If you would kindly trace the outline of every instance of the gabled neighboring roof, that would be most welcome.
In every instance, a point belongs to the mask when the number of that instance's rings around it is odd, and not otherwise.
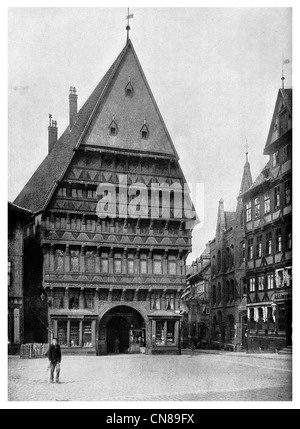
[[[283,88],[279,89],[275,106],[272,118],[268,135],[264,150],[264,154],[267,154],[268,150],[267,149],[272,143],[272,136],[275,123],[278,112],[278,109],[280,105],[281,100],[283,100],[286,107],[290,115],[292,116],[292,88]]]
[[[62,180],[65,173],[72,160],[75,151],[80,145],[85,134],[105,96],[123,58],[128,49],[131,48],[154,105],[170,144],[172,152],[177,160],[179,159],[178,155],[157,106],[150,88],[147,82],[131,42],[129,39],[124,48],[80,110],[77,115],[77,119],[71,130],[67,127],[63,134],[54,145],[52,150],[46,157],[29,180],[15,200],[15,203],[28,209],[35,213],[45,210],[56,188],[58,181]]]

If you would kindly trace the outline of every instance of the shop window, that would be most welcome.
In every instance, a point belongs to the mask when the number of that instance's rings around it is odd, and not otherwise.
[[[259,291],[263,291],[264,289],[264,276],[262,275],[263,276],[259,276],[258,279],[258,289]]]
[[[63,346],[67,346],[67,321],[58,321],[57,326],[57,333],[58,341],[59,345]]]
[[[264,213],[266,214],[270,212],[270,194],[271,193],[267,192],[264,195]]]
[[[80,255],[79,250],[73,249],[71,249],[70,252],[70,267],[72,272],[78,272],[79,270],[79,259]]]
[[[156,327],[155,340],[155,344],[159,346],[162,345],[164,345],[165,341],[164,323],[163,321],[156,321]]]
[[[268,275],[267,273],[267,286],[268,290],[273,289],[274,287],[274,275],[273,273],[269,273]]]
[[[291,203],[291,182],[288,180],[289,181],[285,182],[284,187],[284,191],[285,205],[287,205]]]
[[[271,231],[266,234],[266,253],[267,255],[271,255],[272,253],[272,233]]]
[[[70,343],[71,347],[74,347],[79,346],[79,322],[73,321],[71,321],[70,324]]]
[[[252,330],[256,329],[256,322],[254,318],[254,308],[251,308],[247,311],[249,311],[249,328]]]
[[[280,304],[277,306],[278,324],[278,331],[281,332],[285,332],[286,328],[286,317],[285,304]]]
[[[275,209],[279,209],[280,207],[280,185],[279,185],[274,188],[274,207]]]
[[[261,208],[260,204],[260,200],[259,198],[255,198],[255,202],[254,213],[256,219],[259,218],[260,218],[261,211],[260,206]]]
[[[275,249],[277,253],[281,252],[282,250],[282,241],[281,228],[277,228],[279,229],[276,229],[275,234],[276,238],[275,243]]]
[[[256,254],[257,258],[261,258],[262,256],[262,236],[257,236],[256,241]]]
[[[274,309],[271,307],[267,307],[267,317],[268,329],[268,333],[274,333],[275,329],[275,309]]]
[[[86,321],[84,322],[83,323],[83,346],[86,347],[92,347],[92,322],[90,321]]]
[[[63,271],[64,269],[64,251],[61,249],[56,249],[55,253],[54,262],[54,267],[55,271]]]
[[[249,288],[250,292],[254,292],[255,290],[255,278],[253,277],[249,279]]]
[[[252,217],[252,208],[251,201],[249,201],[246,205],[246,222],[247,222],[251,221]]]
[[[174,344],[175,342],[175,322],[171,321],[168,321],[167,324],[167,344]]]

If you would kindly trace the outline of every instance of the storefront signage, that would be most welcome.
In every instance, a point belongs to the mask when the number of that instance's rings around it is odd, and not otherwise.
[[[273,298],[274,301],[281,300],[287,300],[292,299],[292,293],[290,292],[280,292],[278,293],[274,293]]]

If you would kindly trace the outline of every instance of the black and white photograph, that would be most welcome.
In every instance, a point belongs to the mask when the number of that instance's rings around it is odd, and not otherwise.
[[[7,101],[7,196],[3,210],[8,213],[3,256],[3,292],[3,320],[7,325],[2,337],[6,347],[7,379],[5,394],[8,408],[16,406],[57,408],[98,404],[96,408],[133,408],[147,404],[148,408],[173,408],[173,414],[152,414],[149,423],[199,423],[198,416],[175,414],[176,408],[231,407],[293,407],[295,387],[293,360],[294,325],[293,302],[292,144],[293,124],[293,55],[292,38],[293,7],[287,4],[234,6],[152,4],[68,4],[56,2],[45,5],[7,5]],[[139,416],[127,421],[112,412],[105,423],[128,423],[140,427]]]

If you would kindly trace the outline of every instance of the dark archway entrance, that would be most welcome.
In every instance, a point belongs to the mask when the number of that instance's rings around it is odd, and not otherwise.
[[[124,317],[118,316],[113,316],[109,321],[106,326],[107,348],[107,353],[114,353],[115,349],[115,341],[117,337],[119,341],[119,353],[127,353],[129,346],[129,336],[130,326],[128,322]]]
[[[119,341],[119,353],[140,353],[142,347],[146,347],[146,340],[145,323],[141,314],[132,307],[119,305],[107,311],[100,321],[99,328],[99,354],[110,354],[115,352],[115,341],[117,337]]]

